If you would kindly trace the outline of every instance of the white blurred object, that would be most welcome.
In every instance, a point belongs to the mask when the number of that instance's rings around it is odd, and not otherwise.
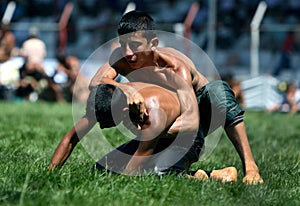
[[[8,25],[10,23],[13,16],[14,10],[15,12],[16,4],[14,1],[10,1],[7,6],[4,14],[2,19],[2,23]]]
[[[136,9],[136,4],[133,2],[129,2],[127,5],[127,6],[123,14],[125,14]]]
[[[277,87],[279,80],[271,76],[261,76],[250,79],[241,82],[242,89],[244,94],[245,106],[246,109],[252,109],[265,110],[271,107],[281,99],[281,94],[278,92]]]
[[[258,76],[259,74],[259,50],[260,36],[260,32],[259,28],[264,15],[267,8],[267,6],[266,2],[262,1],[259,4],[254,16],[252,20],[250,25],[251,29],[251,76],[254,77]]]
[[[12,58],[9,60],[5,62],[0,64],[0,83],[4,85],[12,85],[17,81],[19,80],[19,70],[22,66],[24,63],[24,62],[23,58],[15,57],[17,58]]]

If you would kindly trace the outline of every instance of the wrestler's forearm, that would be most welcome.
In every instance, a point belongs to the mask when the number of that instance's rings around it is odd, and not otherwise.
[[[191,132],[192,131],[197,131],[199,126],[199,117],[198,106],[196,96],[193,89],[191,76],[189,71],[186,67],[182,66],[173,71],[169,71],[168,69],[164,70],[164,75],[167,80],[168,86],[176,91],[178,98],[180,104],[181,114],[176,120],[168,132],[170,134],[175,134],[181,131]]]
[[[115,81],[113,80],[117,75],[117,74],[115,70],[110,66],[108,62],[105,63],[105,64],[101,66],[91,80],[89,85],[89,89],[90,89],[98,85],[99,84],[111,84],[114,82],[109,82],[110,80]]]
[[[233,127],[225,128],[226,132],[229,134],[228,136],[236,149],[242,161],[243,167],[244,167],[244,171],[245,175],[248,171],[257,171],[258,173],[258,168],[254,160],[247,136],[245,133],[238,131],[244,130],[245,126],[244,127],[244,122],[241,122]]]
[[[53,170],[54,169],[59,166],[62,166],[66,161],[75,147],[79,141],[79,140],[76,134],[75,128],[72,128],[64,137],[59,144],[56,149],[49,165],[49,169]]]
[[[120,84],[114,80],[110,78],[104,77],[100,78],[94,77],[91,81],[89,87],[89,89],[93,89],[91,88],[95,87],[100,84],[109,84],[117,86]]]
[[[57,167],[58,166],[62,166],[66,161],[79,141],[81,140],[94,125],[95,121],[89,119],[85,116],[84,115],[70,131],[66,133],[54,152],[53,156],[49,165],[49,169],[53,169]]]
[[[95,75],[95,76],[91,81],[89,87],[91,88],[96,86],[100,84],[108,84],[113,85],[121,89],[127,97],[129,97],[134,96],[132,95],[138,91],[131,86],[126,84],[122,84],[118,82],[111,78],[107,77],[101,77],[100,79],[99,75]]]
[[[228,136],[235,147],[241,159],[243,164],[244,172],[243,182],[247,184],[254,184],[263,183],[263,179],[261,177],[259,173],[259,169],[254,160],[248,140],[247,136],[245,132],[245,127],[244,122],[240,122],[240,123],[232,127],[228,127],[224,129],[226,130]]]
[[[180,104],[181,112],[181,114],[176,120],[171,127],[168,132],[170,134],[175,134],[181,131],[188,132],[190,132],[197,131],[199,126],[199,115],[197,102],[193,91],[182,91],[178,90],[177,93]]]

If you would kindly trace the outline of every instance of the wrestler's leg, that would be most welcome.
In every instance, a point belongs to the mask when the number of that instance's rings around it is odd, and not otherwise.
[[[155,165],[154,164],[155,172],[156,173],[160,175],[168,173],[174,173],[180,176],[189,172],[189,171],[191,164],[198,161],[200,156],[204,149],[204,139],[199,136],[197,136],[193,141],[191,146],[189,147],[191,148],[185,146],[189,146],[184,144],[184,146],[180,144],[176,145],[176,143],[172,144],[159,153],[155,161],[154,159]]]
[[[134,139],[122,145],[108,153],[95,163],[95,168],[101,170],[108,170],[113,172],[122,173],[125,168],[132,157],[138,148],[139,144],[138,140]],[[166,149],[168,148],[168,146],[174,141],[171,139],[166,138],[164,139],[160,139],[158,143],[158,145],[154,152],[153,157],[149,158],[146,164],[145,165],[145,170],[150,171],[154,171],[155,167],[155,166],[160,167],[163,163],[167,161],[166,165],[170,159],[168,159],[168,155],[155,155],[155,153],[165,154],[168,153]],[[157,165],[155,165],[155,162],[161,162]],[[173,157],[174,159],[174,155],[170,155]]]
[[[220,127],[225,125],[226,117],[226,111],[228,110],[226,107],[226,101],[227,99],[225,90],[222,81],[213,81],[211,82],[201,89],[197,95],[198,102],[200,115],[200,122],[203,132],[204,136],[206,136],[210,134]]]
[[[99,170],[105,169],[114,172],[122,173],[124,169],[134,153],[137,149],[140,142],[136,140],[132,140],[128,142],[123,144],[117,148],[108,153],[95,163],[95,168]]]
[[[202,95],[200,101],[200,106],[199,108],[201,117],[199,118],[202,119],[201,111],[206,107],[210,107],[212,112],[211,117],[210,128],[204,128],[204,131],[208,131],[208,133],[218,125],[220,119],[225,115],[225,123],[224,127],[227,135],[233,144],[239,155],[242,161],[244,168],[244,176],[243,181],[248,184],[253,184],[262,183],[263,181],[259,174],[258,168],[254,160],[250,147],[244,123],[243,118],[244,111],[240,108],[235,98],[234,94],[232,90],[226,82],[220,81],[214,81],[206,86],[206,90]],[[214,116],[213,113],[215,108],[217,111],[216,121],[213,120]],[[203,126],[207,126],[207,122],[203,122]]]

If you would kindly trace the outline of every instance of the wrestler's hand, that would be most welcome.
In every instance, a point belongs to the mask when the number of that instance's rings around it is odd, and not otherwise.
[[[148,118],[148,113],[145,104],[144,99],[140,93],[138,92],[136,92],[128,98],[129,112],[130,118],[134,125],[139,129],[141,129],[141,127],[144,121]]]
[[[250,185],[263,184],[264,182],[259,173],[260,172],[254,171],[247,171],[246,174],[243,179],[243,183],[248,184],[246,185]]]

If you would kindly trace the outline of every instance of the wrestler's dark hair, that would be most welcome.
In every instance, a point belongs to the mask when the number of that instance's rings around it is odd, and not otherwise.
[[[101,123],[102,120],[113,120],[112,111],[112,107],[113,109],[117,109],[119,108],[125,104],[127,104],[126,96],[125,95],[119,88],[109,84],[101,84],[99,85],[98,85],[92,89],[87,100],[86,111],[86,115],[90,118],[96,118],[97,122]]]
[[[155,24],[153,18],[149,15],[146,12],[133,10],[133,11],[128,12],[122,16],[118,26],[118,36],[134,32],[140,31],[144,31],[143,35],[147,40],[148,42],[155,37],[156,37],[155,28]]]

